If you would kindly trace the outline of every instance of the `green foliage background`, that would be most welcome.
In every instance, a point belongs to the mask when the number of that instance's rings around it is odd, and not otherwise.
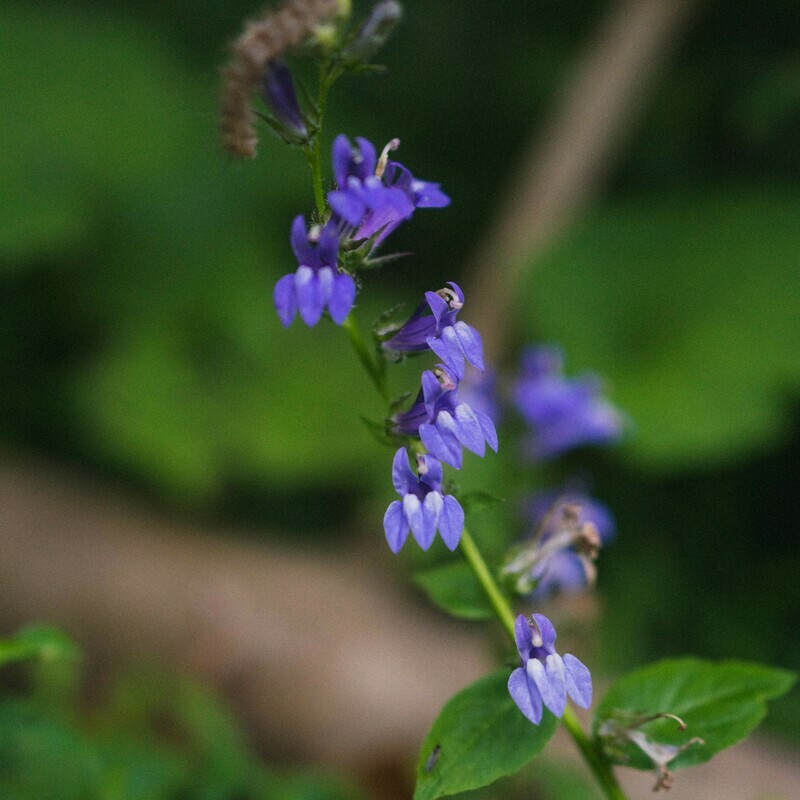
[[[255,164],[230,164],[216,148],[217,71],[228,42],[259,3],[176,0],[170,3],[74,0],[68,4],[7,2],[0,10],[0,84],[5,102],[0,126],[0,374],[3,384],[0,438],[5,449],[38,450],[120,480],[185,513],[247,517],[304,533],[348,521],[365,497],[388,499],[386,459],[357,418],[381,413],[342,338],[329,328],[283,332],[271,308],[271,286],[294,265],[286,236],[291,217],[311,206],[306,166],[266,132]],[[596,494],[612,505],[621,525],[618,540],[602,559],[600,587],[607,602],[603,640],[609,670],[668,654],[743,657],[789,666],[800,663],[800,644],[785,637],[800,607],[797,548],[800,364],[800,269],[800,62],[797,55],[800,17],[792,0],[707,1],[653,91],[601,198],[529,273],[512,326],[518,341],[557,340],[565,347],[570,371],[598,370],[632,421],[628,442],[613,453],[583,457],[572,466],[594,470]],[[419,254],[368,282],[363,318],[451,279],[479,237],[521,154],[607,4],[594,0],[553,3],[466,4],[456,0],[406,0],[406,19],[383,55],[389,73],[336,86],[328,129],[381,141],[401,137],[401,159],[423,178],[440,180],[455,202],[444,212],[421,214],[392,238],[395,249]],[[795,701],[776,708],[789,724],[799,711]]]

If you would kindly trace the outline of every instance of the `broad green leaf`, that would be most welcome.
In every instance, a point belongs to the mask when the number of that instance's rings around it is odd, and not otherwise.
[[[73,642],[65,635],[56,629],[45,625],[37,625],[24,628],[12,637],[0,640],[0,666],[17,661],[33,658],[37,658],[48,661],[66,658],[74,658],[78,652]]]
[[[555,340],[565,346],[570,374],[592,369],[607,378],[612,398],[631,416],[633,432],[624,445],[627,454],[647,466],[668,469],[719,461],[770,445],[791,424],[786,392],[800,392],[800,364],[796,345],[800,331],[800,272],[797,268],[797,253],[800,248],[800,197],[796,192],[745,190],[637,202],[600,209],[584,221],[532,270],[528,292],[535,311],[525,317],[530,340]]]
[[[796,676],[787,671],[751,663],[732,661],[713,662],[690,658],[658,662],[625,675],[610,688],[596,710],[593,727],[596,735],[601,724],[616,712],[642,717],[660,713],[674,713],[686,723],[687,729],[681,733],[673,720],[658,720],[644,724],[640,729],[653,740],[668,745],[681,745],[693,737],[700,737],[706,744],[691,746],[668,765],[671,770],[704,762],[720,751],[744,739],[761,721],[766,713],[766,701],[784,694],[792,687]],[[639,769],[651,769],[653,765],[634,745],[624,746],[624,757],[617,762]]]
[[[417,783],[413,800],[429,800],[485,786],[499,778],[516,772],[542,750],[555,732],[557,719],[546,711],[540,726],[532,725],[517,709],[507,690],[509,670],[500,670],[480,679],[457,694],[446,704],[423,742],[417,769]]]
[[[490,619],[493,615],[493,611],[482,589],[473,574],[468,564],[461,561],[414,573],[414,581],[438,607],[456,617],[473,620]]]

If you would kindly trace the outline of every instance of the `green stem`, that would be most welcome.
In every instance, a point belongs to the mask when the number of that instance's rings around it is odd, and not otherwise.
[[[391,400],[384,373],[366,345],[355,317],[351,312],[344,321],[341,327],[347,334],[359,360],[388,407]]]
[[[322,130],[329,91],[337,76],[330,72],[327,64],[323,63],[320,67],[318,98],[317,104],[318,116],[318,124],[312,142],[305,149],[306,160],[311,170],[314,196],[317,213],[320,221],[325,210],[325,198],[323,188],[321,149]]]
[[[461,552],[480,584],[496,615],[511,640],[515,643],[515,616],[511,607],[495,581],[472,536],[464,528],[461,538]],[[622,791],[610,766],[595,745],[587,736],[573,710],[567,706],[562,717],[562,722],[572,737],[576,745],[590,768],[608,800],[626,800],[626,796]]]

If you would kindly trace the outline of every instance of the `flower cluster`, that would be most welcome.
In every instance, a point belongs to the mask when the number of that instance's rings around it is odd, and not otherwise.
[[[555,649],[556,631],[549,619],[542,614],[534,614],[529,620],[522,615],[517,617],[515,624],[515,638],[522,665],[511,673],[508,682],[508,690],[515,703],[526,718],[536,725],[542,720],[543,706],[559,718],[563,715],[568,695],[580,707],[587,708],[591,705],[592,693],[591,676],[586,666],[571,654],[560,656]]]
[[[366,256],[419,207],[444,207],[450,202],[437,184],[415,179],[403,165],[388,159],[389,153],[400,144],[392,139],[378,159],[374,146],[366,139],[358,137],[354,148],[346,136],[338,135],[332,146],[332,169],[336,186],[327,196],[330,211],[324,223],[308,226],[301,215],[294,219],[290,239],[299,268],[277,281],[273,295],[275,307],[282,324],[288,328],[298,313],[307,326],[315,326],[326,309],[336,324],[341,326],[355,303],[356,286],[352,276],[345,271],[340,254],[362,244],[366,245]],[[304,119],[297,104],[289,73],[280,63],[273,63],[265,75],[264,96],[274,115],[287,135],[304,136],[306,132]]]
[[[409,320],[382,345],[385,350],[400,352],[432,351],[443,361],[432,370],[422,371],[421,388],[414,402],[408,410],[395,414],[391,421],[393,431],[397,436],[418,438],[436,464],[443,462],[456,469],[462,468],[463,447],[483,458],[487,446],[496,451],[499,444],[494,423],[487,414],[473,408],[458,397],[458,389],[468,363],[480,370],[484,369],[481,337],[476,330],[456,317],[464,304],[464,294],[458,285],[451,282],[447,287],[425,295],[426,301],[417,308]],[[397,541],[395,522],[399,519],[395,501],[387,513],[385,520],[385,532],[391,548]],[[446,534],[440,523],[439,529],[447,546],[454,550],[463,529],[463,512],[460,513],[457,533],[451,528]],[[427,536],[421,541],[411,523],[411,529],[421,546],[426,549]],[[445,503],[449,498],[457,506],[457,500],[445,496]],[[446,524],[451,525],[454,518],[449,516]]]
[[[521,376],[515,387],[515,401],[518,410],[531,429],[526,452],[530,458],[537,461],[549,459],[581,445],[610,443],[620,438],[624,426],[623,417],[601,394],[601,386],[597,376],[589,375],[576,379],[567,379],[563,373],[563,353],[557,347],[535,347],[527,350],[523,358]]]

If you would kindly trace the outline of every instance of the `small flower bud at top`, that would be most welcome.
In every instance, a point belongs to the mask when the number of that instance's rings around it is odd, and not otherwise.
[[[295,92],[290,70],[282,61],[273,61],[268,64],[262,79],[261,93],[265,103],[272,112],[279,123],[291,133],[302,138],[307,138],[308,134]]]

